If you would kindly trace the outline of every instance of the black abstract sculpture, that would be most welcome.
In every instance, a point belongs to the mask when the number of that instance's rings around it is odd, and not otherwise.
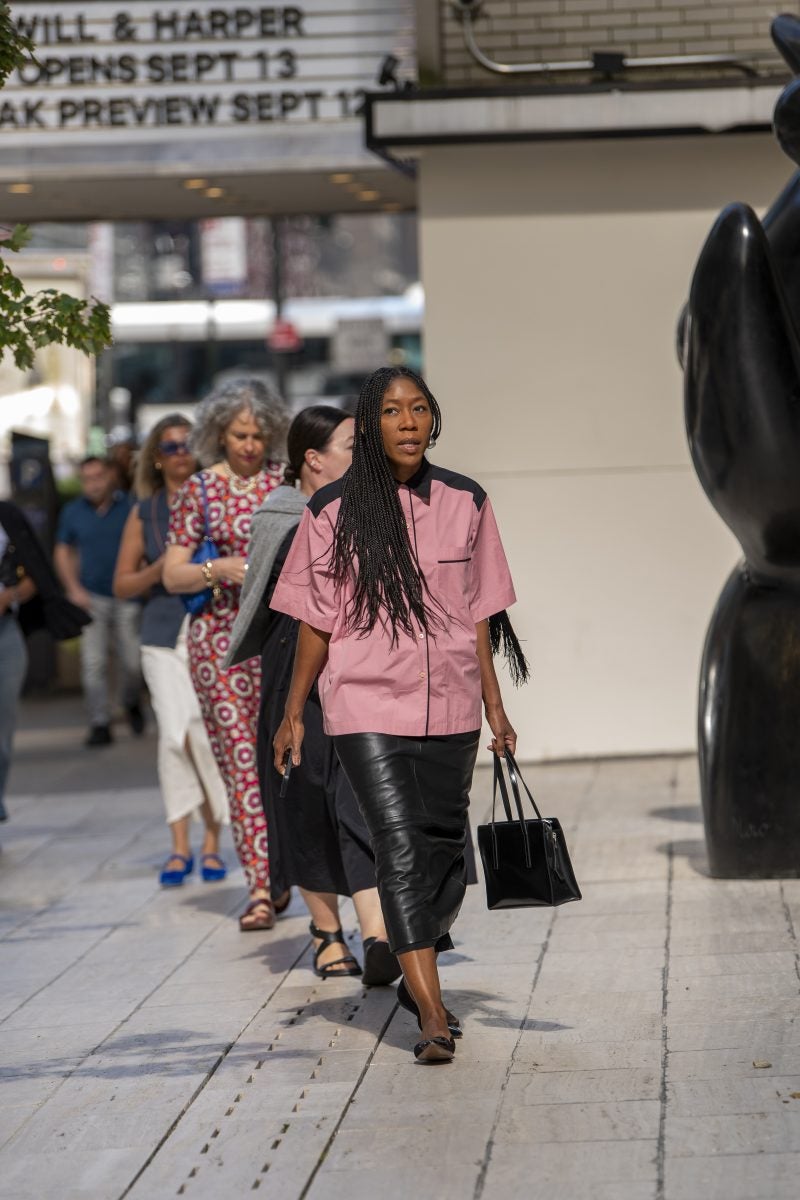
[[[739,540],[745,557],[727,580],[711,620],[702,660],[699,703],[699,743],[701,791],[711,874],[723,877],[800,877],[800,339],[800,172],[793,177],[762,223],[748,206],[734,203],[721,212],[699,257],[679,333],[685,376],[685,419],[693,463],[710,502]],[[800,164],[800,78],[795,78],[780,95],[774,114],[774,131],[785,153]],[[792,71],[800,77],[800,18],[780,15],[772,24],[772,37]]]

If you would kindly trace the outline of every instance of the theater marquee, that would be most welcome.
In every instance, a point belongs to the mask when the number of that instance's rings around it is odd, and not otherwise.
[[[39,3],[35,0],[11,0],[11,15],[35,43],[35,58],[12,76],[0,93],[0,221],[181,218],[277,213],[363,211],[369,207],[414,205],[414,182],[388,168],[366,149],[361,108],[365,91],[401,85],[415,78],[415,0],[303,0],[294,4],[262,4],[220,0],[130,0]]]
[[[390,53],[401,59],[401,74],[410,75],[413,21],[412,4],[351,0],[342,4],[319,0],[290,5],[252,5],[220,2],[164,3],[143,0],[126,3],[29,3],[19,0],[10,7],[18,25],[36,42],[36,59],[13,76],[0,96],[0,146],[33,138],[39,145],[66,137],[72,142],[111,135],[146,139],[171,128],[189,137],[212,130],[233,134],[252,126],[332,125],[358,118],[364,89],[375,88],[380,67]]]

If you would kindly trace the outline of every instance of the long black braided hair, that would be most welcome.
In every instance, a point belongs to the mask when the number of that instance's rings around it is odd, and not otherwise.
[[[401,631],[413,635],[412,615],[428,633],[433,633],[442,620],[425,602],[425,583],[411,547],[395,479],[385,453],[381,428],[381,411],[384,394],[394,380],[405,377],[417,386],[428,402],[433,418],[432,439],[438,438],[441,428],[441,414],[438,404],[423,379],[408,367],[381,367],[366,379],[361,389],[356,410],[352,465],[344,478],[331,558],[331,569],[335,579],[342,583],[352,571],[353,561],[358,561],[354,591],[347,616],[349,627],[365,636],[380,622],[388,622],[395,644]]]
[[[442,425],[439,405],[422,377],[405,366],[379,368],[363,382],[356,409],[352,465],[343,478],[341,502],[336,524],[330,564],[333,577],[342,584],[352,572],[354,560],[359,564],[354,576],[354,593],[347,612],[348,627],[366,637],[378,622],[388,624],[395,645],[400,631],[414,636],[413,616],[431,636],[443,627],[444,611],[430,595],[422,572],[412,550],[395,479],[385,453],[381,428],[382,399],[394,379],[408,378],[426,398],[432,414],[431,442],[439,438]],[[527,681],[530,669],[505,611],[489,617],[490,642],[493,654],[502,649],[515,685]]]

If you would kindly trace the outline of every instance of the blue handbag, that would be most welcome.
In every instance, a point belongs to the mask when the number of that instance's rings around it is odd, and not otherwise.
[[[211,536],[206,488],[202,473],[200,473],[199,478],[202,493],[204,522],[204,536],[191,558],[190,563],[201,565],[210,560],[214,560],[220,557],[219,551]],[[199,592],[180,595],[185,608],[190,615],[197,615],[202,612],[211,601],[213,594],[213,589],[207,588]]]

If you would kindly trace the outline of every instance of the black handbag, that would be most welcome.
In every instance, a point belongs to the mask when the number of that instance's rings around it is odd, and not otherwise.
[[[0,588],[10,588],[21,582],[26,573],[23,566],[17,563],[17,553],[14,544],[9,541],[4,554],[0,560]]]
[[[554,906],[582,898],[573,870],[562,829],[557,818],[543,818],[510,752],[506,749],[503,761],[495,754],[492,818],[490,823],[479,826],[477,830],[478,846],[484,869],[488,909],[536,906]],[[519,782],[523,786],[538,819],[525,819],[520,793]],[[518,817],[513,817],[502,765],[506,765]],[[498,787],[507,819],[497,823],[495,816]]]
[[[56,641],[70,640],[80,635],[83,628],[92,622],[92,617],[87,611],[71,602],[65,596],[55,595],[42,600],[42,618],[44,626]],[[24,612],[24,605],[20,615]]]
[[[28,637],[42,629],[46,629],[56,641],[75,639],[92,619],[88,612],[69,601],[61,592],[48,564],[42,561],[42,553],[36,543],[32,543],[31,539],[23,539],[23,551],[10,541],[0,562],[0,585],[5,588],[13,587],[30,575],[37,587],[37,593],[29,600],[20,606],[17,615],[20,627],[24,635]],[[26,548],[28,558],[33,557],[35,562],[29,563],[22,558]]]

